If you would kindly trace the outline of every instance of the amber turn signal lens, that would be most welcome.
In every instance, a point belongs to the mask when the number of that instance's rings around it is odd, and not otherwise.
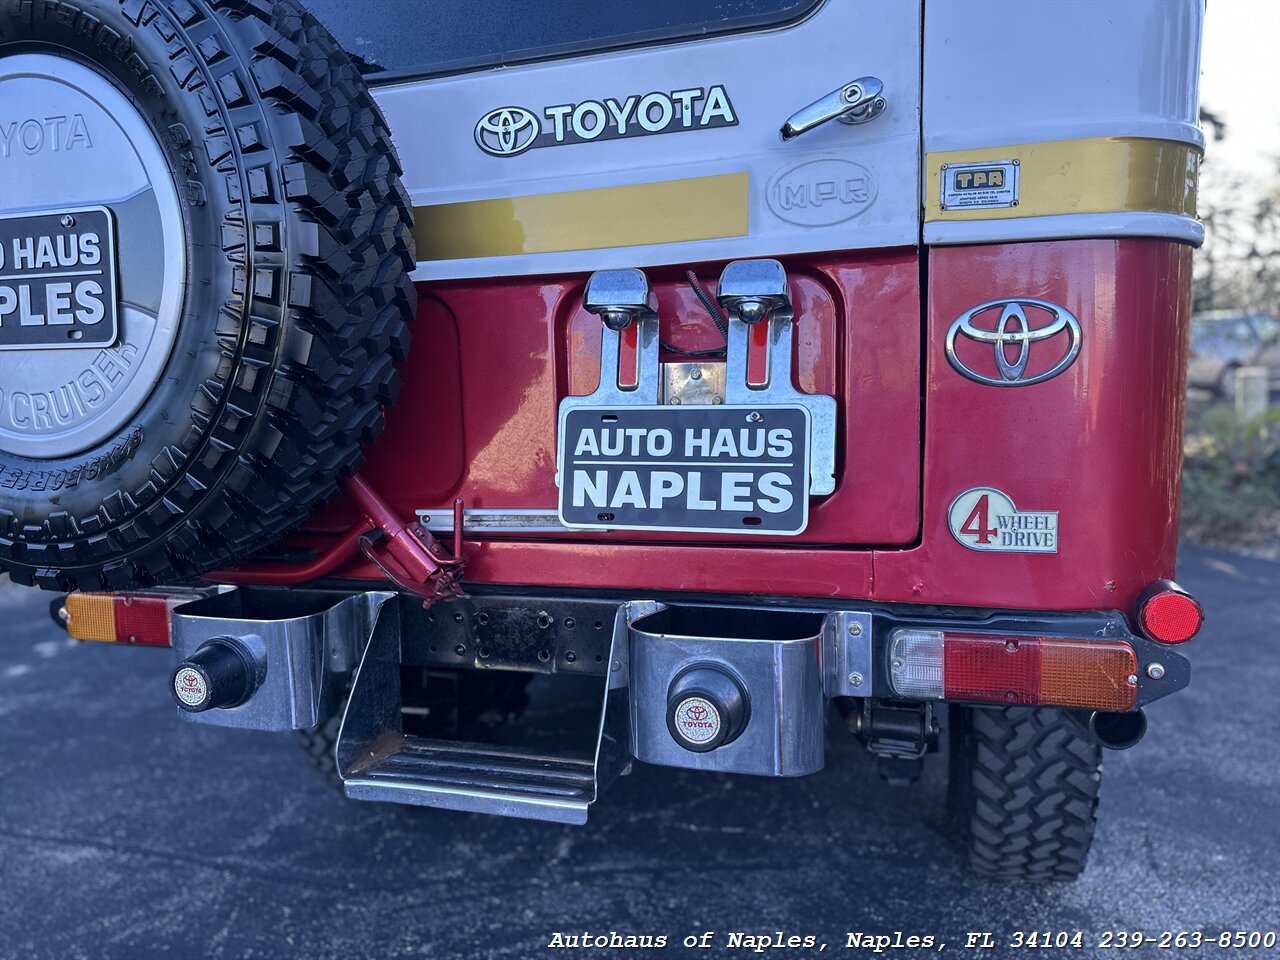
[[[114,611],[114,598],[111,594],[75,593],[68,595],[64,604],[67,630],[74,639],[84,640],[115,642],[116,638]]]
[[[1126,641],[1114,640],[1081,642],[1046,637],[1040,641],[1041,659],[1040,703],[1121,712],[1133,709],[1137,694],[1137,658],[1134,650]]]

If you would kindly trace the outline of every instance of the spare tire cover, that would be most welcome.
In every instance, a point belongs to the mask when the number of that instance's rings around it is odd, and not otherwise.
[[[238,560],[281,535],[334,493],[339,477],[355,470],[396,394],[415,302],[410,207],[386,124],[349,56],[296,0],[0,0],[0,565],[14,580],[55,589],[113,589],[186,579]]]

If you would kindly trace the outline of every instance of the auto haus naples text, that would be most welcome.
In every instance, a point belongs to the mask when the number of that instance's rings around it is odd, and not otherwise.
[[[0,325],[13,324],[36,326],[79,323],[92,325],[102,320],[106,314],[100,266],[103,260],[100,237],[96,231],[58,235],[31,234],[9,238],[9,243],[0,242]],[[48,281],[40,270],[57,271],[61,268],[64,272],[50,272]],[[77,276],[75,270],[68,272],[66,268],[80,268],[80,273],[93,276]],[[100,268],[85,272],[85,267]]]
[[[787,472],[799,452],[793,428],[762,426],[735,428],[688,427],[681,429],[630,427],[584,429],[576,436],[571,454],[569,502],[575,507],[660,509],[673,504],[691,511],[720,511],[782,513],[792,508],[797,496],[793,472]]]

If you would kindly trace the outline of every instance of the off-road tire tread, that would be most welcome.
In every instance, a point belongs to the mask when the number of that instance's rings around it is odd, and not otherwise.
[[[951,712],[949,805],[952,821],[974,871],[1001,880],[1040,881],[1072,881],[1082,873],[1094,835],[1101,774],[1101,749],[1061,710],[1020,707],[984,708],[953,707]]]
[[[343,710],[339,709],[325,721],[313,727],[294,731],[297,741],[304,751],[308,760],[329,786],[338,791],[342,791],[342,781],[337,771],[335,749],[341,727]]]
[[[383,428],[383,410],[400,391],[396,363],[405,358],[416,297],[409,275],[415,266],[411,208],[386,123],[349,57],[295,0],[120,0],[122,12],[141,30],[156,29],[169,45],[170,71],[191,71],[183,90],[202,99],[210,122],[190,131],[193,154],[217,158],[235,214],[225,217],[221,237],[199,237],[196,242],[221,250],[234,271],[236,293],[209,324],[223,353],[218,376],[194,390],[189,437],[151,460],[150,476],[134,489],[121,489],[85,517],[52,507],[34,523],[0,507],[0,565],[16,582],[56,589],[115,589],[180,581],[235,562],[277,539],[336,493],[338,480],[362,465],[362,450]],[[88,42],[120,46],[134,41],[106,28],[78,0],[0,0],[0,18],[71,21]]]

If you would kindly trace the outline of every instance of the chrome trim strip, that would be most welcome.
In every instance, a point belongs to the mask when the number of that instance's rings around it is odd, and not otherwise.
[[[344,781],[344,794],[351,799],[394,802],[467,812],[487,813],[495,815],[529,817],[540,820],[581,825],[587,822],[588,803],[580,801],[564,801],[535,797],[517,797],[492,791],[451,787],[437,784],[405,783],[359,778]]]
[[[566,532],[567,528],[559,522],[556,508],[477,508],[464,510],[463,525],[463,534],[508,533],[543,533]],[[449,509],[420,509],[416,511],[420,524],[433,534],[452,534],[454,527],[453,511]]]
[[[1143,212],[1108,212],[1100,213],[1056,215],[1022,219],[1001,219],[926,223],[923,228],[923,241],[928,245],[991,243],[1010,241],[1067,239],[1086,237],[1154,237],[1184,242],[1198,247],[1204,242],[1204,227],[1199,221],[1179,215]]]

